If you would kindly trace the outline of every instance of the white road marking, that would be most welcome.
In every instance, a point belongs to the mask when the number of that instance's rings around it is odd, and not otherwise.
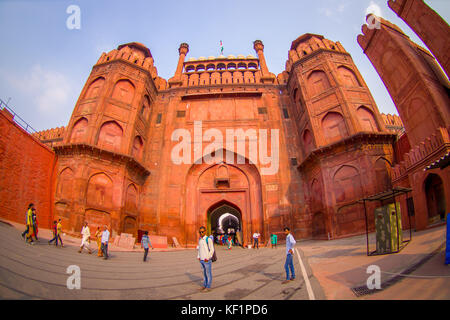
[[[303,277],[305,281],[308,294],[310,300],[315,300],[314,292],[313,292],[308,276],[305,268],[300,255],[297,249],[298,248],[295,248],[300,264],[301,269]]]

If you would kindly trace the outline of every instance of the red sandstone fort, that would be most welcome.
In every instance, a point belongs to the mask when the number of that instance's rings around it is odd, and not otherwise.
[[[92,228],[106,224],[111,227],[113,236],[123,233],[138,235],[147,229],[150,234],[177,238],[182,245],[195,244],[199,225],[215,229],[225,213],[242,230],[245,242],[250,242],[253,233],[259,231],[265,241],[272,232],[282,236],[283,226],[290,226],[298,239],[332,239],[365,233],[365,211],[359,199],[399,187],[410,188],[410,192],[399,196],[403,225],[407,229],[410,218],[414,229],[421,230],[439,222],[450,209],[450,168],[424,170],[450,152],[450,105],[449,101],[450,35],[448,24],[422,1],[398,0],[387,3],[420,37],[432,53],[415,44],[395,25],[380,18],[378,29],[365,25],[357,41],[381,77],[397,108],[399,116],[381,114],[365,82],[349,54],[340,43],[315,34],[304,34],[291,42],[284,72],[276,76],[267,69],[262,40],[253,41],[256,56],[188,57],[189,45],[183,42],[179,47],[179,58],[174,76],[167,80],[159,77],[150,50],[142,43],[130,42],[102,55],[93,67],[66,127],[48,130],[30,135],[15,124],[5,108],[0,115],[0,217],[22,223],[27,203],[34,202],[39,213],[41,226],[48,227],[53,219],[62,218],[65,232],[77,234],[86,220]],[[279,130],[279,168],[275,174],[261,175],[262,163],[248,160],[248,149],[240,153],[236,147],[210,150],[212,155],[223,154],[223,162],[208,165],[205,161],[175,164],[170,155],[177,142],[171,138],[175,129],[187,129],[194,138],[194,121],[201,121],[203,130],[216,129],[225,137],[227,129]],[[373,214],[376,204],[368,204],[369,230],[374,228]],[[231,159],[244,158],[245,162],[225,161]],[[203,140],[202,151],[210,143]]]

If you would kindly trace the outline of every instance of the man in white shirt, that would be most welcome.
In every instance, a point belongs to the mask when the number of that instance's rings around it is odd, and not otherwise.
[[[101,246],[105,261],[108,257],[108,245],[110,233],[107,226],[105,224],[103,234],[102,232]]]
[[[207,292],[211,290],[212,276],[212,269],[211,271],[212,263],[212,257],[214,253],[214,248],[213,241],[206,234],[206,228],[202,226],[199,230],[200,235],[198,245],[198,254],[197,258],[199,259],[203,272],[204,279],[203,286],[199,290],[203,292]]]
[[[81,232],[82,236],[82,240],[80,248],[78,252],[81,253],[83,249],[84,248],[88,250],[89,254],[93,253],[91,252],[93,251],[89,248],[90,238],[90,230],[87,222],[85,222]]]
[[[253,241],[254,239],[253,247],[257,247],[255,248],[259,249],[259,239],[260,235],[259,232],[256,231],[253,235]]]
[[[285,284],[295,279],[295,272],[293,262],[293,249],[296,242],[294,238],[290,232],[290,228],[286,227],[284,229],[286,236],[286,257],[285,266],[286,276],[286,280],[281,283]],[[289,277],[289,268],[291,272],[291,277]]]

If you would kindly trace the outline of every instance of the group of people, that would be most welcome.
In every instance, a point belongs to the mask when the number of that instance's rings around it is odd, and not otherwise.
[[[199,235],[200,235],[197,248],[198,252],[197,258],[199,259],[203,273],[203,285],[199,290],[202,292],[207,292],[211,290],[212,278],[212,266],[214,251],[213,236],[206,236],[206,229],[203,225],[199,230]],[[286,258],[284,267],[286,274],[286,280],[281,283],[285,284],[296,279],[293,261],[293,249],[296,241],[290,231],[290,227],[285,227],[284,230],[286,237]],[[259,248],[258,244],[260,236],[258,232],[253,233],[254,245]],[[277,235],[271,233],[271,238],[272,248],[276,247],[277,241]]]
[[[94,238],[96,239],[97,247],[97,257],[103,257],[106,261],[109,257],[108,252],[108,247],[110,235],[107,224],[103,228],[103,232],[98,225]],[[82,253],[83,249],[87,250],[90,255],[94,251],[90,248],[90,244],[91,236],[90,229],[87,222],[85,222],[82,228],[81,232],[82,238],[80,247],[78,251],[80,253]]]

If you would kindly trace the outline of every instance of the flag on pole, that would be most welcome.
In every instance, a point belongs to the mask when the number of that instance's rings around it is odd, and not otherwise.
[[[221,55],[223,55],[223,50],[224,48],[223,47],[222,40],[220,40],[220,45]]]

